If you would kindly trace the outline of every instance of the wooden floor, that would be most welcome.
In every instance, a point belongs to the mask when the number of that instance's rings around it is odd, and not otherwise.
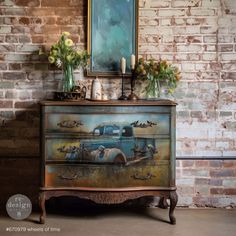
[[[85,236],[160,236],[213,236],[236,236],[236,209],[226,210],[228,209],[176,209],[177,225],[170,225],[168,222],[168,210],[153,208],[135,208],[99,207],[84,207],[75,211],[72,209],[60,209],[56,211],[50,211],[47,216],[45,225],[38,224],[38,213],[33,213],[28,220],[20,221],[11,220],[4,212],[0,219],[0,235],[24,235],[14,231],[20,229],[23,233],[24,230],[31,231],[25,235],[55,235],[70,236],[74,235]],[[38,230],[38,233],[33,232]]]

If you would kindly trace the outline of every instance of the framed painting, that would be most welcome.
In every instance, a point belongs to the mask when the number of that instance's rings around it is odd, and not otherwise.
[[[88,76],[116,76],[121,74],[120,69],[120,61],[123,56],[126,60],[126,71],[128,75],[130,72],[130,58],[133,53],[137,59],[138,33],[138,0],[88,0],[88,51],[91,56],[88,72]]]

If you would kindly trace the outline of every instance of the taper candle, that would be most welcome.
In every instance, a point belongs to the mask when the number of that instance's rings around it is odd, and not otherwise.
[[[121,65],[121,70],[122,74],[125,74],[126,68],[126,60],[123,56],[121,59],[121,63],[120,67]]]
[[[131,64],[131,69],[134,69],[135,67],[135,55],[132,54],[131,57],[131,63],[130,66]]]

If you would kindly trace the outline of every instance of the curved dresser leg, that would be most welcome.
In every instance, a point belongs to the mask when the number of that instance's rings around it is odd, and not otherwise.
[[[176,191],[171,191],[170,194],[170,203],[169,216],[171,224],[176,224],[176,219],[174,215],[174,210],[177,204],[178,198]]]
[[[40,214],[40,223],[43,224],[45,223],[46,214],[45,203],[45,194],[44,192],[40,192],[39,196],[39,200]]]
[[[159,208],[166,209],[168,208],[168,205],[166,197],[161,197],[158,205]]]

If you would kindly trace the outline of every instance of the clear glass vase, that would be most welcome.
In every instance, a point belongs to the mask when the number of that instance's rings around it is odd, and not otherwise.
[[[70,92],[72,91],[75,84],[74,79],[73,66],[70,64],[65,64],[63,68],[64,77],[63,78],[62,88],[63,92]]]
[[[147,99],[154,100],[156,100],[160,98],[161,93],[161,89],[159,81],[152,79],[150,79],[148,85],[146,89],[146,95]]]

